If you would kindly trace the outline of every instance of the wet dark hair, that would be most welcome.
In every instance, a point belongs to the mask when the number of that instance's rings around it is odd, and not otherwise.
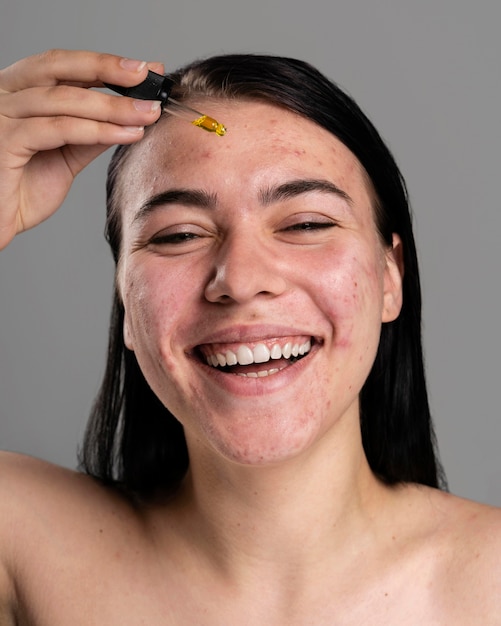
[[[374,127],[351,97],[309,64],[295,59],[272,56],[238,54],[213,57],[190,64],[171,75],[176,83],[172,96],[179,100],[201,97],[236,100],[259,100],[283,107],[313,121],[334,135],[349,148],[362,165],[373,188],[375,220],[382,240],[391,247],[393,233],[398,233],[403,243],[403,307],[396,321],[383,324],[377,356],[360,397],[362,441],[369,464],[375,474],[386,483],[412,482],[445,488],[445,478],[438,460],[426,389],[421,338],[421,293],[417,259],[405,182],[390,152]],[[157,398],[144,378],[133,353],[124,346],[123,333],[124,308],[115,290],[111,322],[107,366],[101,388],[92,411],[80,455],[82,469],[98,478],[144,494],[155,489],[174,490],[185,474],[190,462],[182,426]],[[107,235],[116,263],[119,259],[121,242],[120,199],[120,175],[135,147],[121,146],[115,152],[109,167],[107,187]]]

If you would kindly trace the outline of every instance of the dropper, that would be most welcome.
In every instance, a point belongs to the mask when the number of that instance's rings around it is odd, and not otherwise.
[[[106,87],[122,95],[139,99],[160,101],[164,111],[181,118],[209,132],[213,132],[222,137],[226,132],[226,127],[213,118],[197,111],[170,97],[171,90],[174,85],[174,81],[168,77],[154,72],[150,70],[145,80],[138,85],[131,87],[124,87],[105,83]]]

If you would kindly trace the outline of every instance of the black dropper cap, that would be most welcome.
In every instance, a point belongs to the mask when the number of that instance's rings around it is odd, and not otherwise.
[[[106,87],[122,95],[138,99],[161,101],[164,106],[168,99],[173,86],[175,84],[173,80],[166,76],[149,71],[146,79],[138,85],[131,87],[125,87],[113,85],[105,83]]]

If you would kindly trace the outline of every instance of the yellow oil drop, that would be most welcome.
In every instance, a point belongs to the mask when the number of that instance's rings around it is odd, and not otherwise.
[[[213,132],[220,136],[225,135],[226,129],[224,125],[218,122],[213,118],[206,115],[202,115],[202,116],[193,121],[192,124],[210,132]]]

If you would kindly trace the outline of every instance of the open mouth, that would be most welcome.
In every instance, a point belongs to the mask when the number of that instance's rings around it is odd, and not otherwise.
[[[266,377],[275,374],[292,365],[309,354],[314,344],[314,339],[310,337],[303,337],[299,338],[267,341],[255,343],[226,346],[214,344],[206,344],[198,347],[197,351],[204,362],[209,366],[223,372],[236,375],[252,378]]]

